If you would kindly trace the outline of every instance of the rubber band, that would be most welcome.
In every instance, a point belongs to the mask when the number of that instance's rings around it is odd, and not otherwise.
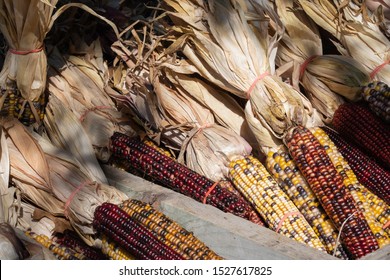
[[[385,229],[389,227],[390,225],[390,220],[385,224],[383,225],[382,229]]]
[[[285,214],[279,222],[277,227],[275,231],[278,233],[282,226],[284,222],[289,216],[293,216],[294,215],[303,217],[302,213],[298,212],[294,211],[296,212],[289,212]]]
[[[267,76],[269,76],[270,75],[268,71],[267,71],[263,73],[256,78],[253,82],[248,90],[247,89],[246,95],[247,99],[249,99],[251,94],[255,87],[257,83],[258,82],[263,79]]]
[[[74,198],[74,197],[81,189],[82,188],[86,185],[92,183],[91,181],[87,181],[82,183],[71,193],[71,194],[65,203],[64,208],[64,213],[67,218],[68,216],[68,208],[70,204]]]
[[[43,46],[40,46],[42,47],[36,49],[24,51],[23,50],[9,49],[9,50],[12,54],[19,55],[25,55],[33,53],[38,53],[42,51],[43,50]]]
[[[83,114],[82,114],[79,119],[81,123],[82,122],[83,122],[88,113],[96,110],[106,109],[110,109],[113,107],[109,106],[94,106],[96,107],[89,108],[85,110]]]
[[[371,80],[375,79],[374,78],[377,74],[379,72],[388,64],[390,63],[390,59],[389,59],[385,61],[381,64],[375,68],[374,69],[370,74],[370,76],[369,74]]]
[[[210,194],[215,188],[219,183],[221,181],[218,181],[214,183],[207,191],[204,197],[202,202],[204,203],[202,204],[206,204],[206,200],[207,198]]]
[[[318,57],[318,55],[315,55],[311,56],[303,62],[301,66],[300,67],[299,79],[301,79],[309,63],[313,61],[314,59]]]

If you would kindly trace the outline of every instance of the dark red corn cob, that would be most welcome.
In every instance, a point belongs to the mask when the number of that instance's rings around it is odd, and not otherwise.
[[[106,256],[96,249],[89,246],[82,241],[79,236],[77,236],[74,232],[68,231],[66,231],[62,234],[56,234],[56,235],[53,240],[57,243],[65,246],[72,249],[81,254],[88,260],[106,260],[107,258]]]
[[[366,155],[363,151],[353,144],[344,139],[340,134],[328,127],[322,127],[329,137],[334,143],[339,151],[349,164],[349,165],[357,177],[360,183],[390,205],[390,172],[382,167],[374,160],[370,157]]]
[[[158,183],[166,187],[190,197],[198,201],[209,204],[221,210],[249,220],[260,225],[264,225],[259,215],[250,205],[247,201],[233,193],[227,189],[222,187],[211,180],[191,170],[174,159],[166,156],[150,146],[146,145],[136,138],[131,138],[123,134],[116,132],[111,138],[110,146],[112,154],[111,162],[115,162],[117,166],[121,167],[130,172],[135,172],[136,174]]]
[[[347,192],[343,184],[343,180],[333,165],[325,150],[320,143],[310,131],[303,127],[295,127],[289,134],[286,139],[288,148],[291,155],[319,200],[325,211],[332,220],[336,227],[341,233],[341,239],[350,254],[352,259],[358,259],[378,249],[379,246],[362,213],[355,204],[353,197]]]
[[[378,159],[386,168],[390,168],[390,127],[382,122],[378,117],[374,115],[367,106],[359,103],[346,103],[339,106],[339,107],[335,112],[332,122],[333,128],[348,140],[359,146],[364,152],[373,157]]]
[[[156,239],[154,235],[143,226],[134,221],[126,212],[116,205],[108,203],[104,203],[95,209],[93,225],[96,231],[104,234],[113,240],[119,245],[131,254],[138,259],[155,260],[179,260],[183,259],[180,255],[164,244]]]

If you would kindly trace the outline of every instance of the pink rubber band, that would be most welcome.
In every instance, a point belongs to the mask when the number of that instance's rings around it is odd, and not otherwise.
[[[68,216],[68,208],[70,204],[74,198],[74,197],[81,189],[82,188],[86,185],[91,183],[90,181],[86,181],[86,182],[81,183],[71,194],[67,200],[64,206],[64,213],[67,218]]]
[[[300,71],[299,78],[301,79],[304,73],[305,72],[308,65],[308,64],[316,58],[319,56],[317,55],[312,55],[314,56],[310,56],[308,59],[307,58],[304,62],[300,67]]]
[[[265,72],[258,76],[254,81],[250,87],[247,91],[246,94],[247,99],[249,99],[251,94],[255,87],[257,83],[258,82],[263,79],[270,74],[269,73],[268,71],[266,72]]]
[[[374,69],[370,74],[370,79],[373,80],[377,73],[381,71],[386,65],[390,63],[390,59],[387,60],[383,63],[375,68]]]
[[[42,47],[35,49],[26,51],[11,49],[8,50],[13,54],[18,55],[26,55],[28,54],[41,52],[43,50],[43,46]]]
[[[282,226],[284,222],[289,216],[293,216],[294,215],[303,217],[303,215],[299,212],[289,212],[285,214],[282,218],[278,224],[278,225],[275,231],[278,233]]]
[[[214,191],[215,187],[219,184],[219,181],[218,181],[214,183],[207,191],[204,197],[202,202],[204,203],[202,204],[206,204],[207,197],[209,196],[213,189]]]
[[[96,107],[89,108],[85,110],[83,114],[82,114],[79,119],[81,123],[82,122],[83,122],[85,118],[88,113],[96,110],[106,109],[110,109],[113,107],[109,106],[94,106]]]
[[[382,228],[385,229],[389,227],[390,225],[390,221],[389,221],[385,224],[384,225]]]

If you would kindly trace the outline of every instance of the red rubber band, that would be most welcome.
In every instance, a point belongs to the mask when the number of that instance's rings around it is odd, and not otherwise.
[[[38,53],[42,51],[43,50],[43,46],[41,47],[36,49],[24,51],[22,50],[9,49],[9,50],[12,54],[19,55],[25,55],[33,53]]]
[[[91,183],[90,181],[86,181],[86,182],[81,183],[71,194],[67,200],[64,206],[64,213],[67,218],[68,216],[68,208],[70,204],[74,198],[74,197],[81,189],[82,188],[86,185]]]
[[[266,72],[265,72],[258,76],[254,81],[248,90],[247,89],[246,95],[247,99],[249,99],[251,94],[255,87],[257,83],[258,82],[263,79],[267,76],[270,75],[268,71]]]
[[[96,107],[89,108],[85,110],[83,114],[82,114],[79,119],[81,123],[82,122],[83,122],[85,118],[88,113],[96,110],[105,109],[110,109],[113,107],[109,106],[94,106]]]
[[[374,69],[370,74],[370,76],[369,74],[371,80],[373,80],[377,73],[381,71],[386,65],[390,63],[390,59],[387,60],[383,62],[385,63],[383,63],[375,68]]]
[[[210,194],[215,188],[219,183],[219,181],[218,181],[214,183],[207,191],[204,197],[202,202],[204,203],[202,204],[206,204],[206,200],[207,198]]]
[[[299,212],[289,212],[285,214],[282,218],[278,224],[278,225],[275,231],[278,233],[287,217],[295,215],[303,217],[303,215]]]
[[[301,79],[304,73],[305,72],[308,65],[308,64],[316,58],[318,57],[318,55],[314,55],[312,56],[311,56],[303,62],[301,66],[300,65],[300,70],[299,79]]]

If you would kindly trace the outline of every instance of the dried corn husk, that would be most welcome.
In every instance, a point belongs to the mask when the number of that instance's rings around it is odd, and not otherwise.
[[[282,139],[287,129],[296,123],[306,125],[313,113],[313,109],[310,103],[302,94],[283,82],[281,78],[274,75],[275,67],[275,56],[280,33],[276,32],[274,37],[268,37],[269,21],[265,14],[271,18],[274,23],[280,23],[275,12],[267,3],[258,1],[247,1],[258,13],[256,18],[251,18],[251,22],[256,22],[256,24],[249,24],[243,9],[238,2],[225,0],[191,2],[193,1],[181,1],[167,0],[162,2],[174,24],[171,28],[175,33],[171,33],[173,44],[164,52],[168,54],[180,49],[198,70],[201,75],[213,84],[243,99],[249,99],[245,112],[249,117],[257,119],[276,139]],[[262,138],[256,136],[260,146],[264,149],[272,137],[268,137],[267,143]],[[281,30],[283,25],[277,25],[274,30]],[[281,140],[272,145],[276,146],[281,144]],[[252,87],[254,92],[248,94]],[[206,20],[197,21],[200,17]],[[250,127],[255,131],[259,128]],[[250,103],[251,110],[247,109]]]
[[[334,36],[338,41],[334,43],[341,54],[350,56],[360,63],[364,67],[371,77],[389,83],[390,81],[389,50],[390,41],[382,32],[377,24],[365,20],[363,14],[356,12],[357,7],[353,1],[325,1],[321,0],[311,1],[306,1],[298,0],[305,11],[315,22]]]
[[[108,181],[98,162],[91,142],[87,134],[81,125],[80,122],[71,111],[64,106],[55,96],[52,95],[46,109],[46,115],[44,121],[47,133],[53,144],[70,152],[75,158],[86,173],[95,181],[103,183],[107,183]]]
[[[37,173],[49,174],[49,183],[46,192],[52,194],[55,198],[64,203],[64,214],[69,220],[72,226],[88,245],[92,245],[99,246],[99,240],[95,239],[92,224],[95,208],[105,202],[110,202],[114,204],[118,204],[128,198],[125,194],[111,186],[94,181],[88,173],[84,172],[82,166],[74,158],[72,154],[53,145],[50,141],[35,133],[31,134],[25,129],[21,123],[16,120],[10,120],[2,124],[6,129],[8,138],[13,142],[17,142],[15,138],[20,137],[27,139],[30,143],[30,151],[38,154],[34,159],[32,156],[24,157],[28,165]],[[27,147],[22,145],[17,146],[15,145],[21,153]],[[14,131],[20,132],[17,137]],[[11,157],[11,167],[13,163]]]
[[[70,110],[81,124],[89,138],[92,145],[99,160],[106,161],[109,156],[108,145],[109,147],[109,140],[115,131],[130,135],[137,135],[133,128],[133,121],[122,112],[118,111],[115,104],[110,96],[116,94],[115,91],[108,86],[108,78],[107,67],[102,60],[102,51],[99,43],[96,40],[90,47],[92,50],[83,50],[87,53],[83,56],[63,56],[56,50],[49,58],[50,65],[47,91],[52,96],[54,96],[60,100],[63,106]]]

